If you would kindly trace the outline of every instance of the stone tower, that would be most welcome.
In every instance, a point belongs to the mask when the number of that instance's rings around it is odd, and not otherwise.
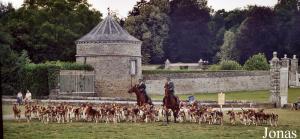
[[[105,97],[129,97],[127,91],[131,86],[134,83],[141,77],[141,46],[142,42],[131,35],[126,31],[115,21],[111,15],[109,15],[95,27],[87,34],[75,42],[77,50],[76,55],[76,62],[89,64],[93,66],[95,70],[95,91],[98,96]]]

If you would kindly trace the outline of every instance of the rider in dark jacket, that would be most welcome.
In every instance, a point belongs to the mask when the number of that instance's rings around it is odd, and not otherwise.
[[[170,96],[175,97],[177,102],[179,103],[179,98],[175,96],[175,88],[174,84],[168,76],[167,81],[165,84],[164,88],[167,89]],[[167,97],[164,97],[163,102],[165,102],[165,98]]]
[[[148,102],[150,99],[150,98],[147,93],[146,90],[146,86],[143,80],[144,79],[139,79],[139,81],[138,88],[140,92],[142,92],[146,97]]]

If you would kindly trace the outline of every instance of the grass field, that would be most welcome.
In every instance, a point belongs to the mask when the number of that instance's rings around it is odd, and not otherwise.
[[[268,102],[269,100],[270,92],[266,90],[264,91],[248,91],[230,92],[223,92],[227,95],[225,97],[227,101],[230,100],[242,100],[258,102]],[[197,100],[208,100],[217,101],[217,93],[197,93],[193,94],[183,95],[178,95],[181,100],[187,100],[189,95],[190,97],[191,95],[195,96]],[[298,88],[290,88],[288,94],[288,101],[289,103],[297,101],[298,97],[300,97],[300,89]],[[162,100],[163,96],[159,95],[151,95],[150,97],[154,100]]]
[[[121,139],[126,138],[139,139],[158,138],[163,139],[167,138],[174,139],[216,139],[234,139],[261,138],[264,134],[264,126],[244,126],[242,125],[232,126],[228,124],[228,117],[225,117],[226,122],[224,126],[214,125],[199,125],[195,123],[172,123],[167,126],[161,126],[162,123],[122,123],[114,124],[77,122],[64,124],[51,123],[47,125],[41,123],[37,121],[31,123],[11,121],[4,121],[4,139],[43,139],[48,138],[65,139],[69,138],[70,139],[104,139],[117,138]],[[296,130],[299,138],[300,128],[300,111],[294,111],[278,109],[274,109],[268,110],[279,114],[279,127],[268,127],[269,129],[278,130]]]
[[[224,126],[212,125],[199,125],[195,123],[172,123],[167,126],[161,126],[162,122],[152,123],[122,123],[114,124],[77,122],[61,124],[53,123],[46,125],[38,121],[34,121],[31,123],[27,123],[23,121],[19,123],[15,121],[7,120],[3,122],[4,138],[7,139],[42,139],[46,138],[67,139],[102,139],[117,138],[121,139],[125,138],[140,139],[157,138],[162,139],[166,138],[179,139],[199,139],[197,138],[206,139],[234,139],[261,138],[264,134],[264,128],[267,126],[246,126],[239,124],[235,126],[228,125],[228,118],[225,114],[225,122]],[[267,127],[273,130],[296,130],[299,139],[300,133],[300,111],[293,111],[281,109],[271,109],[266,112],[273,112],[279,114],[279,127]],[[232,92],[226,93],[226,100],[245,100],[259,102],[268,102],[269,95],[269,91],[255,91],[253,92]],[[198,100],[217,100],[217,93],[211,94],[193,94]],[[289,89],[289,102],[295,102],[300,95],[300,89]],[[11,105],[3,105],[3,115],[12,114]],[[182,100],[186,100],[189,95],[178,95]],[[150,96],[154,99],[161,100],[163,96]],[[21,107],[22,111],[25,108]]]

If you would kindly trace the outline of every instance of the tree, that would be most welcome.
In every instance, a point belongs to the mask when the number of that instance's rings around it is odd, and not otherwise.
[[[171,10],[169,15],[171,20],[169,36],[168,43],[166,50],[166,57],[172,61],[177,62],[197,62],[200,58],[210,60],[213,55],[212,42],[212,38],[211,40],[212,35],[209,28],[208,24],[211,18],[210,13],[210,8],[208,8],[206,0],[174,0],[170,2]]]
[[[0,3],[0,18],[7,14],[7,13],[11,12],[15,10],[12,5],[13,4],[9,3],[6,5],[1,2]]]
[[[37,63],[52,60],[75,61],[75,41],[89,31],[100,21],[101,13],[93,9],[90,9],[90,6],[86,0],[53,0],[49,1],[39,0],[25,0],[21,8],[1,18],[0,21],[15,40],[11,45],[11,48],[19,53],[26,50],[33,61]]]
[[[1,82],[1,86],[2,94],[6,95],[8,94],[12,95],[14,93],[19,89],[18,82],[18,78],[17,74],[16,74],[19,68],[16,64],[16,63],[18,59],[18,54],[13,51],[10,47],[14,40],[14,38],[8,33],[7,32],[6,28],[4,28],[2,23],[0,21],[0,64]],[[4,5],[4,4],[0,2],[0,19],[1,19],[5,16],[6,16],[12,12],[14,12],[14,10],[11,5],[12,4]]]
[[[285,44],[287,51],[287,52],[289,55],[293,55],[296,54],[299,58],[300,54],[300,40],[299,38],[300,34],[300,14],[294,16],[291,22],[291,27],[290,31],[286,37],[287,42],[286,40]]]
[[[0,28],[0,56],[1,82],[2,94],[9,94],[13,92],[16,92],[18,80],[17,76],[15,76],[18,68],[16,64],[17,58],[18,60],[18,55],[10,49],[10,44],[12,43],[13,39],[9,34],[3,31],[3,28]],[[0,25],[1,27],[1,22]]]
[[[236,46],[234,50],[235,51],[237,52],[237,57],[240,63],[244,63],[248,58],[254,54],[258,53],[263,52],[267,55],[268,58],[270,58],[272,54],[272,52],[277,50],[279,46],[278,47],[277,28],[276,30],[275,16],[274,12],[271,8],[267,7],[263,7],[253,6],[249,8],[248,17],[245,19],[238,29],[236,37]]]
[[[168,36],[169,26],[169,19],[168,15],[169,9],[169,4],[168,0],[151,0],[148,2],[141,0],[135,6],[131,12],[130,12],[128,17],[125,22],[125,28],[134,36],[142,41],[143,41],[142,47],[143,63],[152,63],[150,64],[162,63],[165,54],[163,49]]]
[[[276,14],[276,20],[278,32],[278,38],[280,41],[278,42],[281,47],[277,50],[280,53],[285,53],[289,55],[291,55],[295,54],[299,56],[300,56],[300,47],[299,49],[300,43],[299,39],[300,31],[300,25],[299,27],[300,21],[300,13],[297,8],[297,0],[283,0],[275,6],[274,10]]]
[[[225,60],[236,60],[236,56],[234,51],[233,51],[235,47],[236,43],[236,37],[234,32],[230,31],[226,31],[224,35],[224,42],[220,49],[220,52],[217,54],[219,59],[222,61]]]
[[[226,12],[226,16],[224,20],[225,20],[225,29],[227,30],[234,29],[238,28],[243,21],[247,18],[248,10],[246,9],[243,10],[239,9],[235,9],[231,11],[230,10],[227,14]]]
[[[229,15],[228,14],[223,8],[222,10],[218,10],[217,12],[213,14],[211,21],[209,23],[210,32],[212,33],[212,50],[214,54],[218,52],[220,50],[220,46],[225,42],[223,42],[224,36],[225,30],[226,32],[225,25],[225,17]],[[214,56],[213,63],[217,63],[218,61],[219,60],[215,57]]]

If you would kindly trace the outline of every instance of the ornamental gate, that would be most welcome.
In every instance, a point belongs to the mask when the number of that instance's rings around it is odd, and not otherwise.
[[[59,82],[59,94],[62,95],[68,95],[77,96],[75,95],[84,96],[94,96],[95,94],[95,75],[94,71],[90,71],[74,70],[62,70],[60,71]]]

